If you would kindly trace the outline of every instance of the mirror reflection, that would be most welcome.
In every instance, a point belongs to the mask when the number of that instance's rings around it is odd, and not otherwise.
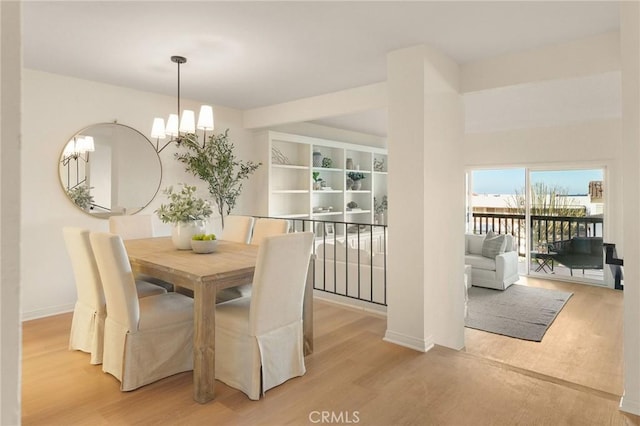
[[[162,170],[159,156],[148,138],[133,128],[115,123],[103,123],[90,126],[75,134],[65,145],[59,161],[59,175],[62,186],[70,200],[81,210],[95,217],[108,217],[114,215],[129,215],[137,213],[149,204],[157,194],[161,181]]]

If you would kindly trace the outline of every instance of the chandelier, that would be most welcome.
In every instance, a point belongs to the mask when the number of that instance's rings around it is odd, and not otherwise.
[[[155,117],[153,122],[151,134],[151,137],[156,139],[156,145],[155,149],[159,153],[173,142],[180,144],[187,134],[195,134],[197,129],[203,131],[203,140],[206,140],[206,132],[214,130],[214,120],[212,107],[208,105],[201,106],[196,127],[194,111],[185,109],[180,116],[180,65],[186,63],[187,59],[181,56],[171,56],[171,61],[177,64],[177,75],[178,79],[177,90],[177,110],[178,114],[170,114],[165,125],[164,119]],[[171,139],[160,148],[160,140],[168,137]]]

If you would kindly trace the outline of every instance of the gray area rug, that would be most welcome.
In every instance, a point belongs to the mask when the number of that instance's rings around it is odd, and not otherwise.
[[[476,287],[471,287],[468,291],[468,313],[465,322],[466,327],[531,341],[541,341],[547,330],[573,293],[549,289],[532,287],[514,284],[503,291]]]

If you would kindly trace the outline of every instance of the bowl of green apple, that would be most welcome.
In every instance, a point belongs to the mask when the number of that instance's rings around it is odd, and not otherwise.
[[[192,249],[195,253],[199,253],[203,254],[210,253],[214,252],[217,246],[217,240],[215,234],[197,234],[192,237],[191,244]]]

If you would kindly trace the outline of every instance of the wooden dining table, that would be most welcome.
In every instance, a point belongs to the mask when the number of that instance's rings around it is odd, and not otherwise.
[[[210,402],[215,396],[215,318],[216,294],[218,290],[244,284],[251,284],[257,260],[258,246],[219,240],[215,252],[207,254],[199,254],[189,250],[177,250],[173,245],[169,236],[124,241],[133,272],[137,274],[143,274],[169,282],[178,288],[185,288],[193,291],[194,305],[194,400],[200,403]],[[313,352],[313,343],[312,274],[308,272],[303,307],[304,346],[305,356]]]

